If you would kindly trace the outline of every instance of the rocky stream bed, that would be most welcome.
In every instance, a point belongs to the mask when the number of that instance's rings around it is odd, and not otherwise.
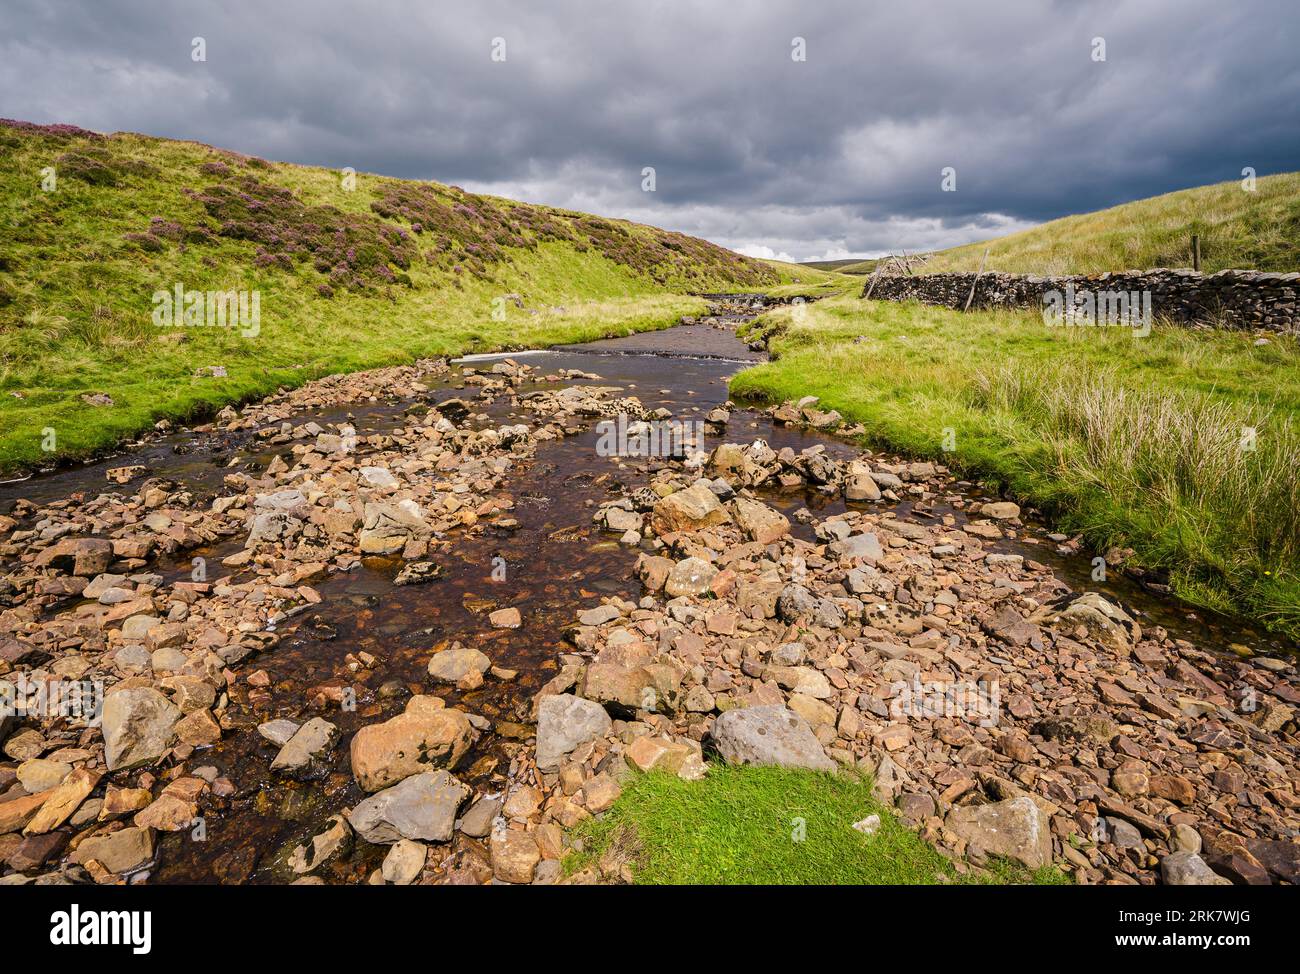
[[[1091,552],[935,464],[860,451],[852,428],[809,401],[758,411],[727,402],[727,376],[762,355],[733,336],[758,301],[719,297],[711,315],[668,331],[546,352],[434,361],[318,380],[182,431],[165,427],[121,457],[0,486],[0,687],[9,703],[0,723],[0,883],[603,883],[629,880],[628,864],[613,857],[566,876],[561,863],[578,823],[611,807],[634,768],[700,778],[714,762],[860,767],[874,775],[877,795],[967,870],[1002,855],[1032,868],[1055,863],[1082,883],[1290,883],[1300,872],[1296,705],[1300,696],[1295,659],[1257,634],[1162,601],[1117,571],[1095,582]],[[703,423],[703,450],[648,457],[605,450],[601,421],[620,419],[632,439],[671,419]]]

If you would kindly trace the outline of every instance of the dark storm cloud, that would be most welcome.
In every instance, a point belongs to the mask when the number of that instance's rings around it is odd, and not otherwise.
[[[750,251],[804,257],[945,246],[1183,186],[1237,178],[1245,165],[1266,173],[1294,169],[1300,137],[1300,62],[1293,50],[1300,12],[1293,0],[1225,5],[1213,0],[1167,0],[1004,3],[733,0],[729,3],[533,0],[494,3],[142,2],[7,0],[0,28],[0,115],[194,139],[278,159],[425,178],[674,227]],[[657,192],[640,192],[642,167],[656,167]],[[940,170],[956,168],[957,192],[940,192]],[[195,35],[207,41],[207,62],[190,59]],[[793,37],[806,39],[807,61],[791,60]],[[1106,61],[1092,61],[1093,37],[1105,38]],[[496,37],[506,40],[506,61],[490,59]]]

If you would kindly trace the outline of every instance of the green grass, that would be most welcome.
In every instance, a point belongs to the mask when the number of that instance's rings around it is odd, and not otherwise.
[[[0,472],[6,473],[108,448],[163,418],[187,419],[325,374],[407,362],[417,357],[546,345],[664,327],[705,307],[688,293],[814,286],[830,274],[745,258],[703,241],[639,225],[472,194],[439,184],[398,181],[363,173],[349,192],[338,171],[254,160],[202,145],[124,133],[108,136],[0,124],[0,386]],[[261,302],[261,331],[246,337],[235,329],[154,326],[152,295],[179,282],[188,290],[257,291]],[[395,193],[416,194],[412,211],[388,216]],[[503,321],[492,316],[503,295],[519,295],[523,309],[506,300]],[[107,393],[114,405],[88,406],[81,396]],[[196,376],[206,365],[226,368],[223,380]],[[46,167],[58,175],[54,192],[41,190]],[[46,429],[54,430],[56,450],[43,450]]]
[[[658,772],[634,776],[610,811],[581,825],[575,835],[584,848],[565,859],[569,874],[611,855],[627,860],[637,884],[858,885],[909,885],[968,882],[1066,882],[1060,871],[1049,868],[1030,873],[1004,861],[986,871],[958,875],[951,862],[900,822],[871,795],[870,781],[862,776],[770,767],[733,768],[712,765],[706,779],[690,782]],[[879,814],[882,826],[869,837],[851,826],[871,814]]]
[[[1157,326],[1145,339],[1119,328],[1050,328],[1034,313],[959,312],[922,305],[836,297],[799,309],[779,308],[758,319],[751,329],[768,334],[776,360],[739,373],[730,384],[734,396],[775,402],[811,394],[867,428],[871,443],[913,455],[937,458],[971,475],[985,477],[1047,511],[1064,530],[1083,533],[1098,550],[1131,546],[1143,566],[1168,571],[1175,593],[1194,604],[1249,616],[1293,637],[1300,629],[1300,347],[1285,335],[1256,347],[1250,334]],[[1255,428],[1254,450],[1242,450],[1243,429]],[[953,433],[955,450],[944,451],[945,430]]]
[[[985,270],[1025,274],[1087,274],[1121,270],[1192,266],[1191,235],[1199,235],[1203,271],[1209,273],[1225,269],[1253,269],[1278,272],[1300,271],[1300,173],[1286,173],[1257,178],[1255,192],[1247,192],[1238,180],[1178,191],[1094,212],[1064,217],[1015,234],[934,253],[923,273],[978,271],[986,248],[989,252]],[[871,273],[875,260],[835,268],[844,274]]]

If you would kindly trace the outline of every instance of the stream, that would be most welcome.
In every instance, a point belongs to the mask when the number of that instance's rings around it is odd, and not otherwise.
[[[190,764],[212,767],[235,784],[234,795],[213,799],[201,840],[184,831],[162,836],[154,869],[134,879],[157,883],[272,883],[293,878],[284,865],[290,851],[320,830],[327,818],[365,797],[350,772],[346,742],[356,729],[399,713],[409,694],[430,692],[426,669],[432,648],[457,640],[485,651],[497,666],[518,672],[514,679],[488,681],[476,690],[437,689],[449,704],[492,722],[456,774],[477,792],[502,791],[520,743],[529,737],[531,697],[556,673],[577,608],[605,595],[639,599],[642,587],[631,572],[637,551],[591,521],[598,506],[644,484],[655,469],[655,460],[601,456],[594,425],[578,435],[540,443],[534,456],[517,465],[508,488],[515,502],[511,526],[492,525],[437,554],[442,576],[424,585],[394,586],[401,559],[367,557],[355,571],[338,573],[317,585],[321,602],[287,621],[279,647],[242,665],[267,672],[269,693],[252,702],[231,688],[231,708],[238,726],[213,747],[195,754]],[[727,399],[727,380],[745,365],[763,359],[734,336],[734,324],[756,314],[751,298],[731,300],[720,317],[661,331],[537,352],[481,356],[459,363],[428,398],[432,402],[474,393],[462,380],[463,368],[482,369],[505,357],[534,366],[538,375],[572,369],[600,376],[585,382],[620,388],[649,408],[666,407],[678,419],[697,419]],[[177,430],[114,457],[0,486],[0,514],[21,497],[40,504],[105,490],[105,469],[134,463],[193,492],[195,506],[211,503],[228,471],[262,468],[284,450],[250,434],[223,435]],[[1269,639],[1237,621],[1215,618],[1154,594],[1116,571],[1104,583],[1092,580],[1091,552],[1063,556],[1047,535],[1051,528],[1026,517],[1026,526],[997,547],[1042,562],[1073,589],[1102,591],[1146,626],[1159,626],[1208,650],[1227,653],[1238,642],[1263,650]],[[344,734],[326,767],[308,781],[289,781],[268,770],[277,748],[258,734],[257,724],[280,717],[303,720],[323,713],[312,701],[322,689],[347,685],[356,691],[356,709],[324,712]],[[737,409],[723,434],[710,433],[706,446],[764,438],[775,450],[821,445],[841,457],[855,452],[851,445],[828,435],[782,426],[756,410]],[[402,426],[408,402],[382,402],[301,414],[292,422],[349,420],[361,436]],[[812,529],[797,513],[805,508],[822,516],[844,510],[845,501],[802,487],[762,493],[762,499],[790,517],[795,535],[812,540]],[[906,499],[893,505],[900,519],[926,520],[950,514],[962,525],[965,502],[985,498],[975,484],[959,484],[953,496],[920,510]],[[202,556],[213,564],[243,548],[242,536],[150,566],[169,580],[188,575],[191,557]],[[358,849],[330,875],[331,881],[364,882],[383,857],[384,848],[358,843]],[[505,396],[474,407],[497,425],[529,422],[532,418]],[[524,623],[517,629],[491,628],[486,614],[507,605],[520,609]],[[379,664],[353,671],[346,657],[366,652]],[[517,393],[555,386],[526,382]]]

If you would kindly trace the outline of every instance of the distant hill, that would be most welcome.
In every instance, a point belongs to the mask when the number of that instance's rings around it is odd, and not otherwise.
[[[843,271],[847,268],[862,263],[862,258],[847,258],[843,259],[820,261],[806,261],[800,262],[800,266],[813,268],[826,271]]]
[[[1011,273],[1060,274],[1192,266],[1191,236],[1200,236],[1201,270],[1210,273],[1229,268],[1284,272],[1300,272],[1300,172],[1258,177],[1254,193],[1244,190],[1239,180],[1178,191],[1093,212],[1060,218],[1025,231],[933,253],[921,273],[977,271],[986,247],[989,251],[986,269]],[[874,260],[837,267],[841,273],[870,273]]]

